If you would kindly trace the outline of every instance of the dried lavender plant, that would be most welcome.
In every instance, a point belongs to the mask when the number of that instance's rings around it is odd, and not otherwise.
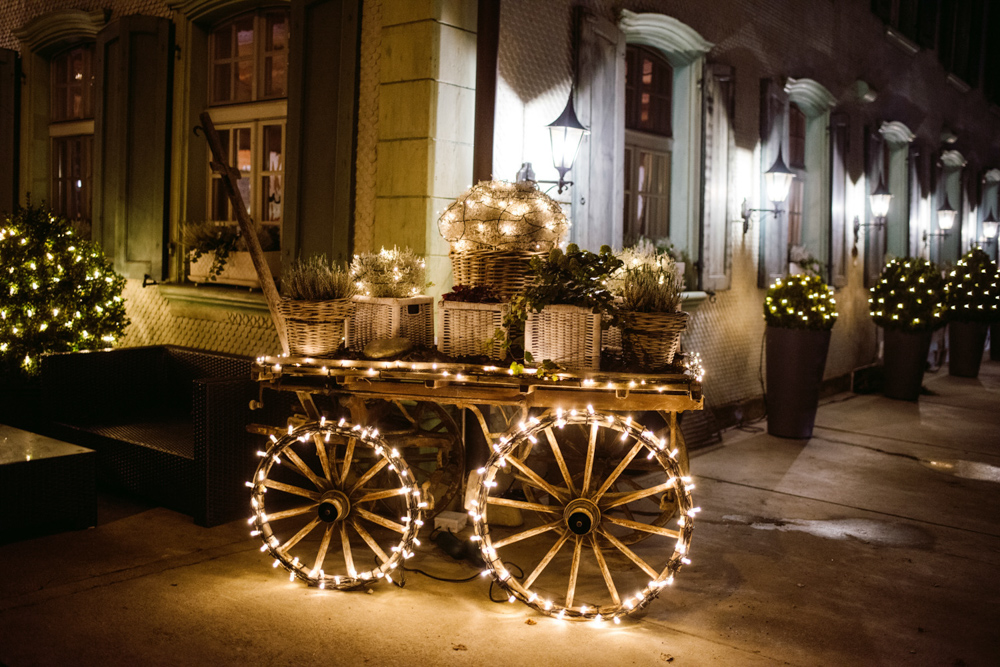
[[[355,284],[349,272],[345,267],[335,264],[331,265],[328,261],[326,255],[315,255],[305,260],[296,260],[282,272],[282,289],[285,296],[293,300],[324,301],[349,298],[355,294]]]
[[[680,310],[681,295],[684,289],[684,281],[674,261],[667,252],[658,251],[652,243],[646,240],[642,240],[636,245],[618,252],[617,257],[623,262],[623,266],[611,279],[610,288],[623,302],[623,310],[642,312],[676,312]]]

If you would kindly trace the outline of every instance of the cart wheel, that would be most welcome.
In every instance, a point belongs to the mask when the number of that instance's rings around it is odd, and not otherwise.
[[[411,546],[422,523],[424,503],[408,466],[395,449],[387,445],[378,430],[349,425],[343,420],[338,424],[323,422],[303,424],[279,439],[272,436],[272,445],[264,452],[251,485],[253,535],[263,539],[262,551],[268,551],[275,558],[274,567],[283,566],[290,574],[290,580],[298,579],[321,588],[352,589],[385,578],[392,582],[392,573],[403,559],[412,556]]]
[[[588,411],[558,411],[525,421],[508,437],[501,438],[485,467],[480,470],[482,481],[473,515],[477,540],[490,572],[512,601],[517,599],[547,615],[570,619],[615,619],[647,605],[670,583],[687,557],[695,514],[701,509],[691,506],[691,480],[682,473],[675,452],[666,452],[666,443],[628,418]],[[525,524],[517,528],[489,527],[490,506],[507,506],[528,510]],[[613,469],[597,470],[595,463],[599,442],[608,443],[611,436],[623,446]],[[532,491],[531,500],[505,497],[496,478],[502,471]],[[617,486],[632,461],[640,455],[659,469],[626,476],[630,484]],[[656,499],[653,508],[668,504],[674,506],[646,513],[624,512],[625,508],[647,498]],[[635,551],[621,541],[623,532],[650,535]],[[663,513],[678,513],[677,530],[656,524]],[[582,447],[578,436],[582,435],[583,459],[565,456],[563,452]],[[557,469],[554,482],[549,470],[551,461]],[[505,484],[509,491],[517,492],[517,484]]]

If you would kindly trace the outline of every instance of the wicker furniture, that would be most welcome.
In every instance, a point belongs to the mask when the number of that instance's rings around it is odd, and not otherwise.
[[[250,421],[249,402],[258,396],[249,374],[252,360],[236,356],[170,346],[151,346],[93,352],[57,354],[43,357],[41,373],[43,401],[58,408],[58,422],[51,424],[50,435],[98,451],[98,483],[126,490],[163,506],[193,516],[197,524],[210,526],[234,520],[246,513],[245,485],[256,464],[255,451],[262,440],[244,430]]]
[[[323,301],[310,301],[282,298],[279,305],[279,310],[285,318],[290,354],[311,357],[332,356],[346,339],[348,325],[347,320],[354,311],[355,305],[350,299],[342,299]]]
[[[64,529],[81,529],[96,525],[97,515],[95,480],[96,455],[93,450],[0,424],[0,509],[0,543],[14,537],[27,536]]]
[[[438,349],[445,354],[458,357],[462,356],[485,355],[494,360],[503,358],[504,352],[500,343],[496,341],[489,342],[496,330],[503,327],[503,318],[509,308],[508,304],[498,303],[478,303],[441,300],[438,304],[437,315]]]
[[[415,346],[434,346],[433,323],[433,298],[428,296],[418,296],[407,298],[380,298],[361,296],[354,296],[353,300],[355,304],[355,311],[348,328],[348,347],[355,350],[362,350],[369,341],[398,337],[408,338]]]
[[[625,315],[629,320],[628,329],[619,335],[623,345],[627,346],[644,367],[656,369],[671,364],[674,356],[679,347],[681,335],[686,328],[689,315],[685,312],[663,313],[630,312]]]
[[[470,250],[459,252],[452,251],[449,255],[452,264],[453,284],[473,286],[482,285],[490,285],[501,298],[507,299],[522,292],[530,284],[529,267],[530,260],[536,256],[541,256],[546,253],[523,251]]]
[[[544,307],[540,312],[529,312],[525,325],[525,349],[533,356],[535,363],[550,360],[570,370],[599,369],[601,356],[601,315],[586,308],[568,305],[552,305]]]

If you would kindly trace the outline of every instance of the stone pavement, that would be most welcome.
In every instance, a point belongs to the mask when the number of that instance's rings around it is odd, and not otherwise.
[[[211,529],[199,528],[187,517],[162,509],[106,501],[98,528],[0,545],[0,662],[9,665],[240,665],[244,664],[413,665],[998,665],[1000,654],[1000,363],[986,361],[978,380],[950,378],[945,369],[924,378],[929,393],[912,405],[873,395],[840,394],[823,403],[811,441],[782,440],[754,430],[726,432],[723,444],[692,457],[696,502],[701,506],[692,543],[692,563],[643,615],[618,625],[562,622],[537,615],[522,605],[490,603],[487,582],[442,583],[411,572],[404,589],[382,585],[369,594],[322,591],[295,584],[271,568],[242,521]],[[451,561],[425,539],[411,565],[452,579],[476,574],[472,566]]]

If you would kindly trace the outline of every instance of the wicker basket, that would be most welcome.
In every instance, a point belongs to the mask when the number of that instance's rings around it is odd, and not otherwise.
[[[599,369],[600,365],[601,337],[601,315],[593,313],[589,308],[565,305],[550,305],[543,308],[539,313],[529,312],[525,326],[525,349],[533,356],[536,363],[546,360],[550,360],[570,370]]]
[[[501,345],[498,341],[487,343],[497,329],[503,327],[503,318],[509,308],[506,303],[477,303],[440,300],[437,311],[438,350],[452,356],[487,355],[490,359],[499,360],[505,355]]]
[[[451,252],[449,256],[451,260],[453,276],[453,284],[473,286],[480,285],[491,285],[501,298],[507,299],[522,292],[530,284],[529,269],[530,260],[536,256],[545,256],[543,252],[473,250],[460,252]]]
[[[657,313],[629,312],[625,315],[630,321],[628,329],[620,334],[622,344],[632,351],[644,366],[653,369],[671,364],[680,342],[680,337],[686,327],[689,316],[688,312]]]
[[[321,357],[333,355],[345,340],[347,331],[347,321],[353,313],[356,304],[350,299],[342,299],[323,301],[294,300],[283,297],[279,304],[279,311],[285,319],[290,353],[298,356]]]
[[[349,321],[347,346],[352,350],[362,350],[370,341],[398,337],[408,338],[415,346],[433,346],[433,298],[428,296],[418,296],[406,298],[382,298],[354,296],[355,310]]]

